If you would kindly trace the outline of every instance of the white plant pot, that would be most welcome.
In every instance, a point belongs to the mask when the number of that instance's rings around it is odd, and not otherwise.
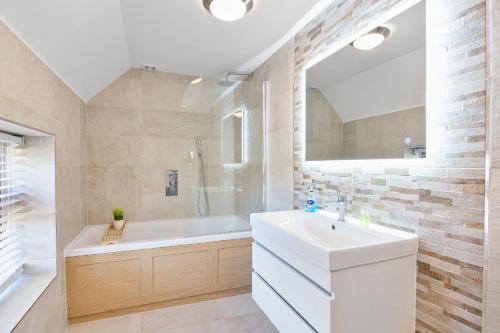
[[[113,223],[114,228],[119,231],[123,229],[124,225],[124,220],[115,220]]]

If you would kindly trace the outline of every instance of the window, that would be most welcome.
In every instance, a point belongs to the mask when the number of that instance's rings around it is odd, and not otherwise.
[[[13,331],[35,302],[57,276],[56,248],[55,161],[55,136],[0,119],[0,324],[0,331],[5,332]],[[16,133],[16,135],[6,134],[5,132]]]
[[[23,256],[20,221],[22,217],[21,210],[22,194],[18,185],[19,170],[16,170],[15,148],[22,143],[22,138],[6,134],[0,132],[0,292],[4,289],[18,276],[23,272]]]

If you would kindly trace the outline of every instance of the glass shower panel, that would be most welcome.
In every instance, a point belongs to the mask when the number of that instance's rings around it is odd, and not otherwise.
[[[193,201],[186,200],[185,205],[193,204],[191,208],[195,216],[237,215],[248,218],[250,213],[264,211],[264,129],[263,86],[262,82],[252,80],[238,81],[221,81],[204,78],[201,82],[189,85],[183,95],[183,112],[196,114],[196,124],[189,124],[189,127],[195,125],[196,131],[193,139],[187,189],[190,194],[185,197]]]

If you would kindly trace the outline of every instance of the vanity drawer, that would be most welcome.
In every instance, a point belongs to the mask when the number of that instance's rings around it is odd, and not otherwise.
[[[253,246],[253,270],[273,289],[303,318],[317,331],[321,333],[326,332],[331,332],[333,325],[332,321],[333,317],[334,297],[314,284],[294,269],[254,241]]]
[[[315,332],[291,307],[285,303],[279,295],[271,288],[267,284],[267,283],[254,272],[252,275],[252,297],[280,332],[293,333],[313,333]]]

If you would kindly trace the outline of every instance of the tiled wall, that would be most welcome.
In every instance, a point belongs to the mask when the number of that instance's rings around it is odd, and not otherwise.
[[[262,87],[255,84],[242,84],[217,103],[221,87],[218,83],[206,79],[197,85],[189,85],[194,77],[158,72],[149,72],[137,69],[131,69],[89,101],[87,114],[88,128],[88,224],[110,223],[112,207],[124,207],[126,220],[133,221],[193,217],[198,215],[197,205],[199,170],[199,161],[195,141],[195,136],[202,136],[210,209],[210,215],[242,214],[262,207],[262,165],[262,123]],[[222,166],[221,126],[223,115],[231,113],[243,103],[249,110],[250,132],[246,143],[248,163],[245,168]],[[179,170],[179,195],[166,197],[164,175],[166,170]]]
[[[495,0],[489,0],[488,5],[489,32],[488,36],[492,43],[488,53],[493,56],[489,57],[490,73],[491,75],[489,100],[490,104],[488,142],[489,163],[488,216],[488,220],[487,245],[485,263],[486,267],[485,284],[486,291],[485,295],[486,299],[484,308],[485,312],[484,329],[484,333],[497,333],[500,329],[500,2]]]
[[[264,210],[263,185],[264,180],[263,165],[263,153],[264,148],[263,143],[263,130],[264,122],[262,106],[263,106],[263,90],[262,81],[249,78],[244,81],[234,81],[233,84],[235,88],[221,100],[212,105],[211,111],[217,121],[217,126],[213,129],[212,134],[218,133],[222,133],[220,126],[222,118],[238,110],[244,111],[243,120],[243,138],[242,147],[243,163],[234,165],[221,164],[222,160],[218,160],[218,167],[226,172],[234,172],[234,191],[228,193],[227,199],[221,200],[217,193],[213,193],[213,200],[223,205],[225,200],[234,200],[234,213],[248,219],[251,212],[260,212]],[[216,149],[220,153],[220,143]]]
[[[0,117],[17,123],[53,134],[56,138],[56,198],[58,277],[48,288],[18,325],[15,332],[62,332],[66,326],[63,250],[66,246],[86,224],[85,211],[85,104],[38,59],[1,21],[0,24]]]
[[[322,93],[319,89],[309,88],[307,92],[307,103],[306,136],[307,146],[306,159],[314,161],[340,159],[342,155],[344,137],[342,120],[338,115],[336,111]]]
[[[268,210],[288,210],[293,208],[293,93],[294,51],[294,44],[291,40],[255,71],[255,80],[268,81],[267,106],[267,163],[268,182],[267,187]]]
[[[480,332],[482,324],[483,239],[485,191],[485,112],[486,108],[485,63],[485,0],[428,0],[430,36],[429,89],[429,108],[432,151],[427,162],[402,163],[312,164],[304,162],[304,117],[303,84],[304,68],[310,59],[353,38],[353,34],[365,29],[384,16],[406,7],[413,1],[397,0],[337,0],[296,36],[295,43],[294,110],[294,204],[297,209],[304,206],[307,186],[313,183],[322,200],[342,192],[351,196],[354,214],[362,208],[369,210],[379,223],[417,233],[420,239],[418,263],[417,306],[417,332]]]
[[[399,111],[356,120],[344,123],[343,130],[343,159],[392,158],[403,158],[405,145],[404,140],[407,136],[412,139],[410,146],[414,146],[425,145],[426,135],[426,114],[425,107],[416,107]]]
[[[424,106],[416,107],[355,120],[342,123],[342,119],[338,116],[335,110],[319,90],[308,88],[306,106],[307,111],[306,120],[306,140],[307,144],[306,155],[306,161],[324,161],[341,159],[345,160],[354,159],[363,159],[404,158],[404,146],[415,146],[426,145],[426,110]],[[407,145],[403,142],[406,137],[412,138],[411,144]]]

